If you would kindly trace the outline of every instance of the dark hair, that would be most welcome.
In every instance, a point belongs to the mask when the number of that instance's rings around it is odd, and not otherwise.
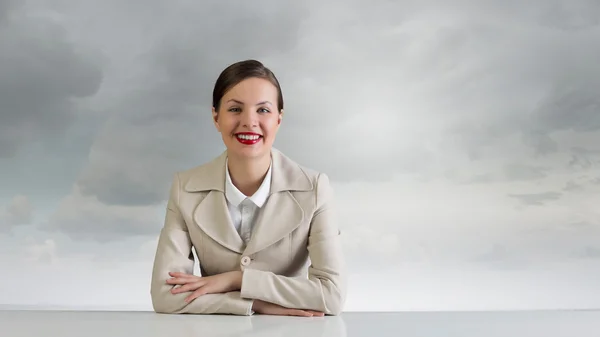
[[[281,88],[279,83],[272,71],[257,60],[245,60],[230,65],[223,70],[216,81],[213,91],[212,104],[213,108],[218,111],[220,107],[222,97],[226,94],[226,92],[243,80],[250,78],[260,78],[265,79],[272,83],[277,88],[278,94],[277,106],[280,113],[283,108],[283,97]]]

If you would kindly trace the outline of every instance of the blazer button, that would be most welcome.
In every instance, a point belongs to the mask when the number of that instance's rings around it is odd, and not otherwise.
[[[250,257],[246,256],[244,256],[243,258],[242,256],[241,262],[242,266],[247,266],[249,265],[251,261]]]

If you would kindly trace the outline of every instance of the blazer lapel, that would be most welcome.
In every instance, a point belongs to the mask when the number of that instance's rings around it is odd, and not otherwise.
[[[255,224],[251,238],[243,254],[248,255],[255,253],[277,242],[299,226],[304,218],[304,212],[293,196],[288,192],[280,192],[270,196],[260,214]]]
[[[199,203],[194,210],[193,217],[197,225],[210,237],[224,247],[240,254],[242,253],[245,245],[241,238],[234,228],[228,209],[224,192],[225,188],[225,161],[227,157],[226,151],[219,156],[205,165],[197,167],[197,171],[190,178],[184,188],[187,192],[207,192],[206,196]]]
[[[273,148],[271,152],[272,162],[272,177],[270,194],[255,224],[250,241],[246,247],[233,225],[228,209],[225,196],[225,164],[227,156],[226,151],[209,163],[198,167],[183,188],[189,192],[206,192],[206,194],[194,211],[193,217],[198,226],[209,236],[224,247],[240,254],[250,255],[264,249],[283,238],[295,229],[303,222],[305,215],[303,209],[293,195],[293,191],[309,191],[314,188],[311,179],[300,166],[277,150]]]
[[[283,238],[301,225],[305,217],[304,210],[295,198],[291,192],[294,191],[309,191],[313,189],[313,185],[307,174],[294,162],[275,149],[272,149],[272,178],[270,195],[262,209],[254,227],[250,241],[243,254],[250,255],[268,247]]]
[[[245,245],[241,238],[234,228],[228,209],[224,193],[219,191],[210,191],[203,199],[194,211],[194,218],[199,227],[210,237],[224,247],[241,254]]]

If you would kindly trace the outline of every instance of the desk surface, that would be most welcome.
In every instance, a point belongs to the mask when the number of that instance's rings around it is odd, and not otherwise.
[[[349,312],[337,317],[332,316],[317,318],[283,317],[257,315],[250,317],[215,315],[164,315],[151,312],[35,311],[0,311],[0,336],[7,337],[58,336],[63,337],[88,336],[125,337],[160,337],[174,336],[178,337],[237,336],[275,336],[294,337],[298,336],[355,337],[382,337],[386,336],[403,337],[439,337],[511,337],[515,336],[532,337],[569,337],[600,336],[600,311],[463,312],[420,312],[364,313]]]

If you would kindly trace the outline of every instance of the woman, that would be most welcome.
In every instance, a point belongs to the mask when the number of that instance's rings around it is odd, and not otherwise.
[[[226,151],[210,162],[174,175],[167,206],[165,222],[160,234],[152,273],[151,294],[154,311],[161,313],[218,314],[250,315],[254,313],[280,315],[309,316],[338,315],[342,311],[346,295],[346,276],[340,236],[332,206],[332,190],[327,176],[299,165],[272,147],[283,116],[283,97],[279,83],[271,71],[258,61],[248,60],[229,65],[220,75],[213,90],[213,121],[225,144]],[[193,246],[198,256],[202,277],[193,275],[194,257],[191,251]]]

